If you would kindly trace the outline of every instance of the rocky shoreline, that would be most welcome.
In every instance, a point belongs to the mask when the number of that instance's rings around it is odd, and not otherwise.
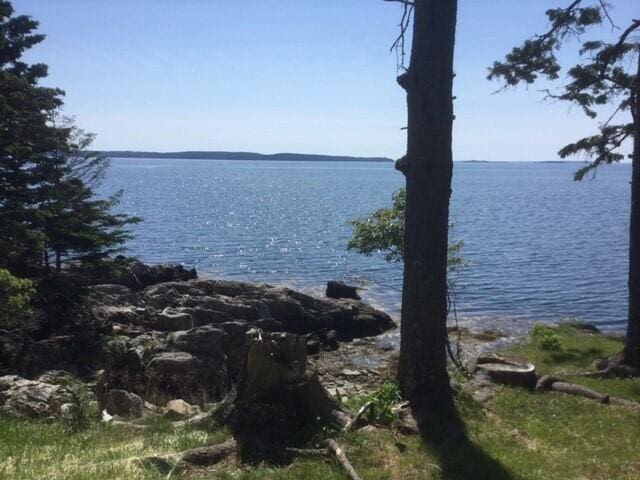
[[[67,332],[42,338],[28,330],[0,331],[0,413],[37,418],[61,417],[69,407],[69,385],[85,386],[96,407],[111,415],[140,416],[145,411],[156,412],[164,406],[188,402],[181,410],[192,413],[221,400],[237,384],[246,350],[247,337],[256,333],[301,336],[306,346],[306,363],[330,394],[343,400],[372,390],[391,375],[398,356],[399,333],[394,320],[387,314],[361,301],[355,290],[337,282],[328,282],[327,297],[318,298],[286,287],[225,280],[198,279],[195,271],[172,265],[150,266],[121,256],[113,260],[120,268],[116,274],[91,278],[82,300],[65,323],[72,326]],[[453,341],[460,335],[465,361],[469,361],[503,341],[500,332],[473,333],[463,328],[449,332]]]
[[[354,340],[378,335],[397,326],[390,316],[354,298],[316,298],[285,287],[223,280],[199,280],[194,272],[171,266],[147,266],[138,262],[129,262],[125,272],[111,279],[114,283],[91,285],[70,324],[80,325],[75,331],[40,339],[22,331],[1,331],[0,339],[0,410],[10,414],[32,417],[54,417],[61,414],[67,401],[64,385],[74,382],[84,382],[101,409],[107,409],[109,414],[122,414],[115,404],[142,404],[152,408],[179,399],[201,407],[222,399],[237,382],[249,332],[303,336],[308,355],[318,357],[320,352],[335,351]]]

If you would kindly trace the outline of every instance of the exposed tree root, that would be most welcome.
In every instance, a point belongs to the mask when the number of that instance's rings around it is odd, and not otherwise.
[[[334,439],[327,439],[325,442],[329,450],[333,455],[345,472],[351,480],[360,480],[359,476],[353,467],[350,463],[343,450]]]
[[[226,459],[237,452],[237,445],[235,440],[232,438],[224,442],[216,445],[191,449],[175,454],[164,456],[151,456],[138,459],[143,466],[155,468],[170,475],[179,468],[189,465],[202,467],[214,465]]]
[[[217,404],[214,408],[206,412],[200,413],[188,419],[172,422],[172,426],[177,429],[188,427],[197,428],[205,430],[211,430],[218,423],[219,423],[216,416],[221,404]]]
[[[289,454],[293,456],[308,457],[326,457],[327,453],[326,449],[309,449],[289,447],[285,449],[285,453]]]
[[[525,359],[495,354],[488,354],[478,357],[476,364],[476,372],[479,371],[483,372],[490,377],[493,382],[501,384],[510,385],[523,386],[528,388],[532,388],[536,385],[537,376],[534,365]]]
[[[402,434],[409,434],[407,435],[419,434],[419,429],[416,421],[412,414],[410,405],[408,401],[404,401],[394,407],[393,411],[399,418],[392,425],[392,429]]]
[[[543,391],[551,390],[573,395],[589,398],[604,404],[609,404],[620,405],[640,409],[640,403],[625,399],[604,394],[583,386],[567,382],[559,378],[547,375],[539,379],[536,385],[536,391]]]
[[[344,426],[343,431],[346,432],[350,431],[361,419],[365,413],[369,412],[373,414],[375,407],[375,402],[371,401],[368,401],[361,407],[354,417],[351,418],[348,423]]]
[[[188,450],[179,454],[181,462],[199,466],[208,466],[216,464],[234,454],[237,450],[237,442],[232,438],[222,443],[211,446],[197,448]]]
[[[640,377],[640,372],[638,369],[622,364],[616,364],[610,363],[605,368],[594,371],[580,372],[563,372],[564,375],[571,376],[578,376],[594,378],[635,378]]]

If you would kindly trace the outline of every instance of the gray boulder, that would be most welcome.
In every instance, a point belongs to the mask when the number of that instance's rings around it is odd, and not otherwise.
[[[214,310],[204,307],[197,306],[193,308],[194,322],[196,326],[200,326],[212,324],[216,324],[234,320],[229,313],[222,312]]]
[[[61,405],[68,401],[68,394],[62,386],[26,379],[16,375],[0,376],[0,411],[8,415],[32,418],[47,418],[57,416],[60,412]]]
[[[138,418],[143,416],[144,402],[138,395],[123,390],[113,389],[108,392],[105,405],[105,408],[110,415],[117,415],[126,418]]]
[[[201,411],[199,407],[195,405],[190,404],[181,399],[175,399],[170,401],[166,404],[165,409],[164,417],[173,420],[182,420],[197,415]]]
[[[222,353],[216,356],[199,357],[187,352],[177,351],[158,353],[151,358],[145,367],[145,379],[146,383],[145,398],[160,405],[171,399],[182,398],[190,403],[202,405],[208,402],[219,400],[229,389],[229,375],[227,369],[227,357]]]
[[[177,351],[178,352],[163,352],[156,355],[151,358],[147,365],[147,369],[150,373],[159,377],[163,376],[178,375],[187,375],[202,368],[203,364],[199,359],[190,353]]]
[[[168,337],[167,342],[169,347],[179,351],[182,351],[194,354],[203,354],[209,356],[217,356],[224,355],[223,344],[227,336],[226,332],[222,329],[211,326],[203,326],[184,331],[171,332]]]
[[[156,327],[161,330],[171,331],[186,330],[193,328],[194,324],[193,316],[188,313],[170,308],[165,308],[157,317],[157,323]]]
[[[114,279],[113,283],[123,285],[135,290],[141,290],[149,286],[164,282],[183,281],[189,280],[197,278],[197,273],[195,269],[186,269],[180,265],[162,264],[164,265],[147,265],[134,259],[123,257],[117,257],[115,260],[118,265],[122,269],[122,273]]]

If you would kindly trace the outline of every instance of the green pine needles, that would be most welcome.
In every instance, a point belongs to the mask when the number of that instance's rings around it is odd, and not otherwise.
[[[120,249],[129,236],[127,226],[141,219],[111,212],[119,200],[119,194],[107,199],[96,199],[93,189],[99,184],[109,161],[89,150],[94,137],[75,127],[72,121],[60,116],[64,92],[60,89],[44,87],[38,83],[47,76],[47,66],[41,63],[30,65],[22,60],[23,53],[44,40],[44,35],[35,33],[39,23],[27,16],[13,16],[14,10],[9,1],[0,0],[0,266],[24,276],[38,275],[53,268],[59,272],[64,261],[94,262]]]

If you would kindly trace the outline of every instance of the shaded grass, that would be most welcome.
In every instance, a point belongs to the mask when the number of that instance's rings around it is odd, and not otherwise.
[[[228,434],[224,431],[209,433],[193,430],[174,431],[163,424],[153,425],[149,431],[141,432],[124,427],[93,423],[86,431],[72,433],[64,424],[29,421],[0,416],[0,478],[20,480],[47,479],[81,480],[122,479],[148,479],[165,478],[155,471],[143,468],[134,460],[140,456],[168,454],[191,448],[220,442]]]
[[[485,409],[466,396],[458,398],[458,408],[467,428],[469,441],[463,444],[446,444],[439,448],[424,445],[419,437],[396,434],[385,428],[337,435],[337,439],[363,480],[435,479],[440,480],[566,480],[635,480],[640,479],[640,413],[626,407],[603,405],[591,400],[552,392],[537,393],[517,388],[502,387]],[[152,422],[152,431],[144,433],[114,427],[95,425],[85,432],[69,435],[62,426],[24,421],[0,417],[0,478],[31,479],[154,479],[167,478],[152,470],[144,470],[129,459],[145,455],[160,455],[221,441],[229,434],[222,429],[211,434],[194,431],[176,432],[164,421]],[[621,340],[575,330],[567,325],[558,329],[562,346],[561,352],[543,351],[528,343],[509,348],[509,353],[527,357],[537,365],[541,373],[591,370],[594,359],[618,353],[622,347]],[[315,458],[299,458],[289,465],[239,467],[228,462],[209,470],[194,470],[172,475],[172,479],[309,480],[342,480],[346,478],[334,461]],[[626,398],[640,400],[640,379],[599,379],[579,377],[567,378],[571,381]]]

